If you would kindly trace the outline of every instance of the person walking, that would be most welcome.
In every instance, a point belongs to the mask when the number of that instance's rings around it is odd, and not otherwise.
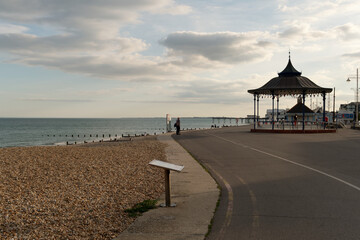
[[[295,114],[294,119],[294,124],[296,128],[298,118],[297,114]]]
[[[176,134],[179,135],[180,135],[180,118],[178,117],[174,125],[174,126],[176,129]]]

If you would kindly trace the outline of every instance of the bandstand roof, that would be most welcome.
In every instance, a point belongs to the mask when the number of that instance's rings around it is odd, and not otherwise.
[[[267,95],[286,95],[309,94],[328,93],[332,91],[332,88],[324,88],[317,85],[308,78],[300,75],[303,74],[296,70],[293,66],[290,57],[289,58],[288,64],[282,72],[278,73],[278,77],[273,78],[269,81],[263,86],[257,89],[248,90],[248,92],[252,94]]]

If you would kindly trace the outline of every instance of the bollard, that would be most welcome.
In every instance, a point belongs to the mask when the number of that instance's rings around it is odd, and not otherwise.
[[[69,145],[67,140],[66,145]]]

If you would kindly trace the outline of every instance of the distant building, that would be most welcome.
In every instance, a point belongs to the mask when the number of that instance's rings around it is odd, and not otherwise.
[[[277,111],[274,111],[275,116],[274,117],[275,122],[276,120],[285,119],[285,115],[287,110],[290,110],[288,109],[279,109],[277,114]],[[271,120],[272,118],[272,109],[267,109],[265,116],[265,118]],[[277,115],[278,113],[278,117]]]
[[[354,118],[354,111],[348,111],[340,108],[339,112],[337,114],[337,120],[346,124],[351,124],[349,123],[353,122]]]
[[[346,124],[349,124],[355,120],[356,104],[356,102],[350,102],[352,103],[344,104],[340,104],[339,112],[337,115],[338,119]],[[359,111],[357,112],[360,112],[360,104],[358,104]]]
[[[340,104],[340,108],[339,111],[345,111],[354,113],[356,110],[356,102],[350,102],[352,103],[344,104]],[[358,104],[359,111],[360,113],[360,104]]]

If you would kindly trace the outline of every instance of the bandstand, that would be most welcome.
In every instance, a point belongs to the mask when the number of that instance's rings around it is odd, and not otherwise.
[[[248,92],[254,96],[254,123],[252,132],[269,132],[292,133],[304,133],[327,132],[334,132],[335,130],[326,129],[325,118],[325,111],[326,93],[332,92],[332,88],[324,88],[317,85],[308,78],[300,75],[302,74],[293,67],[289,54],[288,64],[282,72],[278,73],[278,77],[273,78],[263,86],[257,89],[248,90]],[[275,103],[275,98],[277,102],[277,111],[276,116],[279,116],[279,101],[280,97],[284,97],[287,96],[293,96],[302,98],[302,126],[295,128],[293,126],[286,129],[284,121],[279,122],[277,117],[275,122],[275,111],[274,105]],[[305,104],[306,96],[310,95],[315,96],[322,95],[323,99],[323,119],[321,125],[321,129],[305,129],[305,116],[306,108]],[[272,116],[270,121],[271,125],[271,129],[265,129],[260,127],[259,116],[259,99],[262,97],[267,97],[270,96],[272,100]],[[275,130],[275,123],[277,128]]]

